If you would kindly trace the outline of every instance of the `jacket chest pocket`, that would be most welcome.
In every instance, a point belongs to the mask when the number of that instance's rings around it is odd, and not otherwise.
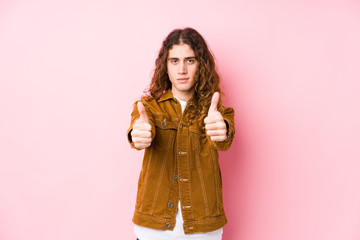
[[[174,143],[176,132],[177,129],[172,121],[167,117],[163,115],[155,115],[154,118],[154,123],[156,130],[155,136],[153,140],[153,145],[158,149],[162,150],[169,149]]]
[[[204,131],[197,129],[189,129],[191,134],[192,142],[192,149],[195,154],[199,154],[201,157],[205,157],[209,155],[211,150],[210,145],[209,139]]]

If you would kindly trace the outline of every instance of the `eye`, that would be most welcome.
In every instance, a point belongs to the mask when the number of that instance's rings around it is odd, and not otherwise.
[[[190,64],[192,64],[196,61],[193,59],[189,59],[186,61]]]
[[[174,64],[175,64],[179,61],[176,59],[171,59],[170,62]]]

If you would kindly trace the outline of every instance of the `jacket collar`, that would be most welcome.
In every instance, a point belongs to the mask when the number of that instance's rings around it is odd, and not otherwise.
[[[172,89],[168,89],[159,99],[159,102],[164,101],[169,99],[173,99],[174,98],[172,93],[171,90]]]

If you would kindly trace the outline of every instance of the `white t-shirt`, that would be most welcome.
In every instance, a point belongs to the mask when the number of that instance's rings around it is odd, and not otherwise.
[[[180,201],[179,201],[177,210],[175,227],[174,227],[173,231],[167,230],[158,230],[140,226],[138,225],[134,225],[134,230],[135,234],[139,240],[221,240],[222,238],[223,229],[221,228],[212,232],[200,233],[189,234],[185,235],[183,228],[183,217],[182,217]],[[180,102],[182,111],[184,111],[187,102],[176,98]]]

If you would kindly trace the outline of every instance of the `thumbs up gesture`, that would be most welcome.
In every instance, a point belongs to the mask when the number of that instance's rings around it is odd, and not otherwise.
[[[212,97],[211,104],[208,113],[207,117],[204,120],[205,124],[205,128],[208,136],[210,136],[211,140],[214,141],[219,141],[219,142],[223,141],[227,139],[227,130],[225,122],[220,112],[217,111],[217,107],[219,100],[219,93],[215,92]]]
[[[131,132],[132,142],[133,142],[135,147],[139,149],[143,149],[150,146],[151,144],[151,126],[147,115],[146,114],[145,108],[141,101],[137,103],[138,112],[140,113],[140,117],[135,122],[133,126],[133,128]]]

